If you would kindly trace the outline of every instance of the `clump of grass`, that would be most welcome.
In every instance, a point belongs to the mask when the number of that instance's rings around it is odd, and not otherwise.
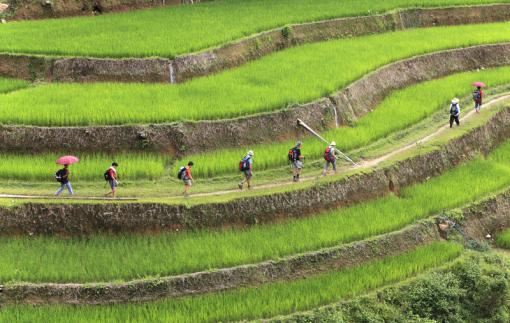
[[[510,229],[507,229],[502,232],[497,236],[496,241],[497,245],[501,247],[506,249],[510,249]]]
[[[113,279],[126,279],[184,273],[258,262],[354,241],[397,230],[416,221],[437,213],[444,209],[454,208],[481,198],[510,184],[510,141],[484,159],[479,158],[424,183],[403,189],[398,197],[391,195],[372,201],[302,219],[297,219],[281,223],[255,226],[244,230],[233,229],[220,231],[200,231],[175,234],[169,233],[153,236],[93,236],[85,239],[73,238],[63,240],[55,237],[0,238],[3,263],[0,267],[0,282],[17,281],[49,281],[70,282],[107,281]]]
[[[398,255],[352,267],[295,281],[271,283],[253,288],[244,288],[237,290],[155,302],[150,304],[101,306],[54,306],[40,307],[18,306],[4,307],[0,313],[0,320],[13,321],[40,322],[38,321],[56,322],[81,321],[85,322],[98,321],[104,322],[137,321],[187,322],[231,321],[235,320],[265,318],[313,308],[318,306],[337,301],[343,298],[358,295],[369,290],[413,276],[429,268],[442,265],[458,257],[462,251],[461,245],[442,242],[436,242]]]
[[[273,54],[235,69],[211,76],[176,85],[150,84],[48,84],[0,96],[0,123],[49,126],[70,126],[106,124],[158,123],[182,120],[196,120],[230,118],[279,109],[296,102],[308,102],[339,89],[369,72],[387,63],[423,53],[472,45],[510,41],[510,22],[484,25],[432,28],[413,30],[305,45]]]
[[[21,80],[8,78],[4,78],[0,77],[0,94],[18,90],[28,87],[28,82]]]
[[[70,166],[71,175],[70,180],[87,181],[97,181],[104,180],[103,174],[114,160],[119,164],[118,171],[121,179],[159,179],[164,175],[167,158],[161,155],[151,154],[122,154],[114,155],[100,154],[77,154],[81,159],[79,163]],[[52,153],[53,154],[29,155],[0,154],[0,178],[10,180],[45,181],[53,181],[55,172],[63,166],[55,165],[55,159],[64,154]]]
[[[339,149],[346,151],[364,146],[393,132],[404,129],[433,114],[442,109],[445,111],[445,122],[447,122],[449,103],[453,97],[467,95],[472,89],[469,84],[479,79],[485,80],[493,86],[510,83],[510,68],[504,67],[474,72],[461,73],[443,78],[422,83],[391,93],[374,111],[355,121],[351,127],[343,127],[324,132],[322,136],[331,140],[335,140]],[[196,166],[193,170],[197,176],[206,177],[213,177],[236,172],[238,162],[246,153],[248,149],[255,150],[254,164],[255,170],[263,170],[288,165],[286,153],[295,143],[293,140],[269,144],[255,145],[243,148],[222,149],[210,152],[185,157],[194,161]],[[303,142],[302,152],[308,160],[317,160],[323,155],[326,145],[314,138],[305,138]],[[472,107],[463,107],[462,112],[469,111]],[[172,170],[176,172],[178,167],[176,163]]]

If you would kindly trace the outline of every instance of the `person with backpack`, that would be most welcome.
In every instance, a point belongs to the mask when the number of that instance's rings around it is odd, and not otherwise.
[[[116,168],[119,165],[115,162],[113,162],[109,168],[107,170],[104,175],[105,179],[109,184],[110,185],[111,191],[105,194],[105,196],[112,195],[112,197],[115,197],[116,191],[116,189],[118,185],[118,177]]]
[[[482,105],[482,101],[484,93],[483,92],[481,88],[481,86],[477,86],[477,88],[473,93],[473,98],[475,105],[475,110],[478,114]]]
[[[189,197],[189,190],[192,186],[193,178],[191,174],[191,168],[193,167],[194,163],[191,161],[189,161],[186,167],[183,166],[179,169],[177,178],[183,181],[184,185],[184,189],[183,193],[184,197]]]
[[[247,183],[248,189],[252,189],[251,183],[251,179],[253,175],[252,170],[253,172],[253,160],[254,152],[250,150],[244,158],[240,161],[239,166],[239,170],[243,173],[245,178],[238,184],[239,189],[243,191],[244,185],[244,183]]]
[[[297,183],[300,179],[299,180],[300,173],[303,167],[303,161],[302,161],[304,158],[301,154],[302,141],[298,141],[294,147],[289,150],[288,157],[289,160],[293,169],[293,181]]]
[[[461,101],[457,98],[455,98],[451,101],[450,108],[450,118],[449,122],[450,124],[450,128],[452,128],[453,124],[454,120],[458,127],[460,124],[459,118],[460,114],[460,107],[459,102]]]
[[[55,175],[56,180],[61,184],[61,187],[56,191],[55,196],[59,196],[63,191],[63,190],[67,188],[69,195],[73,195],[74,193],[71,184],[69,180],[70,172],[67,164],[65,164],[63,169],[58,170]]]
[[[325,151],[324,154],[325,163],[322,174],[324,176],[326,175],[330,164],[332,165],[334,173],[336,173],[336,167],[337,157],[335,154],[335,150],[336,142],[332,141]]]

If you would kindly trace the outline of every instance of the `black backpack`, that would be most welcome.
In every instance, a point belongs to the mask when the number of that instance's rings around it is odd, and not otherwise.
[[[477,101],[481,99],[481,94],[479,90],[475,90],[473,93],[473,100]]]
[[[58,170],[55,174],[55,178],[57,182],[62,182],[63,180],[64,175],[65,177],[65,170],[63,169]]]
[[[186,171],[186,167],[183,166],[179,168],[177,176],[178,179],[182,180],[185,172]]]
[[[288,160],[292,162],[296,161],[299,156],[297,156],[297,147],[293,147],[293,148],[289,150],[288,155]]]
[[[104,176],[105,181],[110,181],[112,179],[109,172],[109,170],[110,169],[106,170],[103,176]]]

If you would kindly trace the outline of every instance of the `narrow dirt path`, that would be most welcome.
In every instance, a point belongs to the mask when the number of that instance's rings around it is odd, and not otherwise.
[[[415,147],[417,145],[428,142],[437,137],[449,129],[449,124],[446,124],[423,138],[413,143],[406,145],[374,159],[357,162],[357,165],[353,165],[345,170],[361,169],[373,167],[397,155]],[[510,94],[508,94],[499,96],[484,104],[482,109],[485,110],[495,105],[500,102],[510,99]],[[253,190],[265,189],[285,186],[294,183],[291,181],[284,181],[284,182],[265,184],[254,187]],[[234,192],[239,192],[239,190],[234,189],[232,190],[228,190],[205,193],[192,194],[193,197],[222,195]],[[476,115],[475,110],[470,110],[467,114],[462,114],[460,120],[466,121]],[[302,177],[302,181],[309,181],[317,179],[317,176]]]
[[[357,164],[345,169],[347,171],[357,169],[364,169],[374,167],[383,162],[395,156],[415,147],[416,145],[428,142],[437,137],[449,129],[449,125],[447,124],[437,129],[433,132],[419,140],[415,142],[391,151],[377,158],[369,160],[365,160],[357,163]],[[57,199],[70,200],[94,200],[117,201],[135,201],[139,199],[136,197],[116,198],[94,197],[60,197]],[[0,198],[25,199],[56,199],[56,197],[50,196],[28,195],[0,194]],[[238,189],[230,189],[228,190],[224,190],[212,192],[191,194],[190,197],[198,197],[217,196],[240,192]],[[281,181],[277,183],[262,184],[254,187],[253,190],[260,190],[281,187],[294,184],[290,180],[288,181]],[[485,103],[481,113],[485,110],[490,108],[503,101],[510,99],[510,94],[504,94],[506,95],[501,95]],[[463,114],[460,119],[464,121],[469,119],[476,115],[475,110],[471,110],[467,113]],[[319,176],[310,176],[302,178],[301,182],[316,180]],[[170,196],[167,198],[183,198],[179,195],[175,195],[174,196]]]

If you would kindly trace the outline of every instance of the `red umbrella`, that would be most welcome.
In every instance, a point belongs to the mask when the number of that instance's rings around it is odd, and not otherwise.
[[[472,85],[472,86],[477,87],[485,87],[486,85],[482,82],[474,82]]]
[[[79,158],[78,158],[74,156],[63,156],[56,160],[56,164],[65,165],[70,165],[79,162]]]

